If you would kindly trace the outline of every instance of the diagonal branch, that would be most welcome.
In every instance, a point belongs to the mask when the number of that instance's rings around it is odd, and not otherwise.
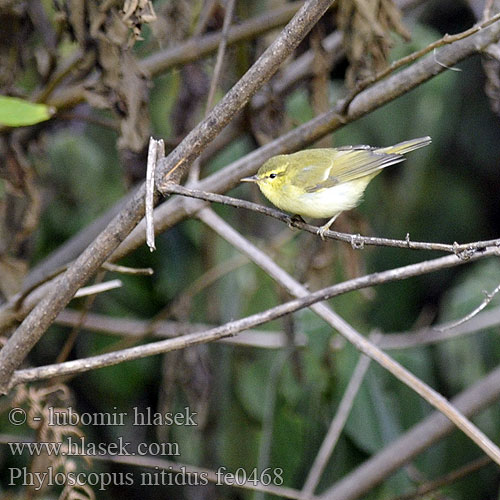
[[[11,381],[9,389],[16,385],[57,376],[79,373],[136,359],[184,348],[233,336],[240,332],[260,325],[272,320],[307,307],[311,307],[317,303],[345,293],[389,282],[401,280],[460,265],[499,254],[499,248],[493,247],[473,255],[469,261],[463,261],[454,256],[447,256],[368,275],[342,282],[292,300],[259,313],[201,332],[193,333],[179,337],[79,360],[16,371]],[[389,358],[383,351],[380,360],[372,344],[332,311],[326,308],[330,315],[329,323],[340,332],[359,350],[378,362],[391,372],[386,362]],[[289,280],[286,287],[291,294],[302,294],[301,290],[293,290],[294,280]],[[274,265],[273,278],[278,274],[286,280],[289,275]],[[248,247],[248,240],[242,238],[243,243]],[[258,264],[267,263],[264,257]],[[252,260],[256,257],[252,251]],[[422,384],[418,380],[417,385]]]
[[[429,446],[452,432],[455,428],[442,414],[435,412],[391,443],[328,489],[319,497],[323,500],[353,500],[371,491],[386,478],[421,453],[429,448]],[[452,399],[450,403],[465,415],[472,416],[498,399],[500,395],[500,366],[487,375],[481,380],[468,388]]]
[[[200,181],[197,187],[201,190],[219,193],[227,191],[236,185],[242,177],[252,175],[262,163],[272,156],[300,149],[356,119],[378,108],[387,102],[404,94],[447,69],[438,63],[432,54],[410,66],[358,94],[345,115],[340,115],[345,106],[345,101],[341,101],[330,111],[318,116],[268,144],[246,155],[222,169]],[[106,214],[57,250],[39,266],[31,270],[26,280],[27,285],[32,284],[47,274],[54,268],[75,257],[105,226],[111,218],[123,208],[125,202],[121,201]],[[439,54],[439,60],[448,66],[452,66],[483,49],[500,38],[500,22],[465,38],[454,42],[442,48]],[[207,204],[200,201],[191,200],[188,204],[185,200],[171,198],[155,210],[155,227],[157,232],[162,232],[194,214]],[[118,260],[143,244],[145,228],[141,223],[126,239],[113,254],[112,259]],[[387,87],[392,95],[387,99],[380,99]]]
[[[76,291],[100,266],[133,229],[144,215],[144,184],[126,206],[68,269],[62,278],[58,287],[53,287],[24,320],[0,352],[0,392],[7,391],[10,377]],[[157,178],[164,180],[169,173],[177,169],[176,175],[181,175],[209,142],[227,125],[230,120],[249,100],[256,91],[272,76],[279,66],[293,51],[331,4],[334,0],[308,0],[276,39],[237,83],[214,108],[210,113],[179,145],[175,150],[158,165]]]
[[[318,116],[277,139],[250,153],[210,176],[200,181],[197,187],[201,190],[219,193],[234,187],[242,177],[253,175],[260,165],[272,156],[303,148],[309,144],[380,107],[415,88],[426,81],[446,70],[442,64],[453,66],[462,60],[480,51],[500,38],[500,22],[497,22],[481,31],[443,47],[439,52],[439,64],[432,54],[418,61],[411,66],[363,91],[350,104],[347,114],[340,114],[344,106],[344,101],[340,101],[332,110]],[[167,201],[155,210],[155,227],[157,231],[164,231],[197,212],[206,204],[200,201],[182,201],[175,198]],[[144,229],[141,223],[129,236],[113,255],[113,260],[123,257],[144,243]]]
[[[355,400],[371,361],[368,357],[361,355],[350,379],[347,387],[340,402],[336,415],[332,421],[315,459],[310,469],[302,491],[303,497],[309,499],[313,496],[316,488],[326,467],[347,420]]]
[[[394,280],[400,280],[464,263],[454,255],[440,258],[364,276],[325,288],[256,314],[226,324],[201,333],[195,333],[180,337],[79,360],[32,369],[22,370],[13,375],[10,386],[44,378],[77,373],[130,360],[188,347],[234,335],[244,329],[250,328],[344,293]],[[333,313],[332,317],[333,325],[341,334],[359,350],[381,365],[440,411],[495,461],[500,464],[500,449],[483,433],[478,429],[443,397],[366,339],[341,318]],[[270,266],[268,258],[254,247],[249,253],[250,243],[210,210],[205,210],[198,216],[204,221],[219,232],[230,233],[233,246],[238,239],[238,247],[254,260],[258,257],[264,268],[271,276],[281,274],[280,283],[294,293],[295,282],[277,266]],[[499,254],[499,248],[493,247],[473,255],[467,262],[474,261],[478,258]],[[302,286],[298,293],[302,296]]]

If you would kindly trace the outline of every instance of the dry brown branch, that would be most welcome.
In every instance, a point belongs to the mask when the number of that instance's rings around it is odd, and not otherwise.
[[[80,326],[87,330],[122,337],[128,337],[140,339],[146,336],[169,338],[207,330],[214,327],[213,325],[164,320],[154,322],[129,318],[119,318],[88,312]],[[256,347],[267,349],[276,349],[286,347],[287,343],[282,332],[276,331],[251,329],[253,330],[239,332],[238,337],[221,339],[220,342],[243,346]],[[71,309],[64,309],[55,320],[56,324],[72,327],[80,323],[81,313]],[[302,333],[297,333],[294,339],[294,346],[302,347],[307,344],[307,337]]]
[[[232,336],[243,330],[249,329],[298,310],[341,294],[388,282],[401,280],[466,263],[454,256],[447,256],[364,276],[328,287],[255,314],[200,333],[193,333],[176,338],[152,343],[99,356],[53,365],[16,371],[10,383],[10,387],[23,383],[63,375],[78,373],[131,360],[180,349]],[[333,315],[334,327],[345,336],[357,349],[373,358],[397,377],[406,377],[399,364],[395,369],[391,359],[384,353],[379,354],[378,350],[370,342],[355,331],[337,315]],[[475,254],[468,262],[473,262],[479,259],[499,255],[499,249],[494,247]],[[422,382],[417,379],[411,383],[412,388],[418,392],[422,389]],[[440,405],[444,399],[440,396],[431,396],[432,401]],[[287,274],[282,272],[282,277],[287,277]],[[290,293],[296,293],[291,288]],[[243,239],[246,245],[247,240]]]
[[[453,426],[442,414],[435,412],[391,443],[324,492],[319,498],[326,500],[353,500],[368,492],[398,469],[426,450],[429,446],[453,431]],[[466,416],[475,415],[495,401],[500,397],[500,368],[496,368],[481,380],[468,388],[452,399],[451,403]]]
[[[175,150],[158,165],[157,178],[163,181],[175,181],[177,176],[181,175],[209,142],[221,131],[230,120],[248,101],[255,92],[270,78],[277,68],[292,52],[330,5],[333,0],[308,0],[278,37],[239,81],[214,108],[206,119],[201,122],[182,142]],[[0,392],[6,391],[12,374],[58,314],[69,301],[76,291],[110,255],[138,223],[144,214],[144,185],[134,197],[108,226],[66,271],[57,288],[53,287],[31,312],[13,334],[0,352]],[[176,177],[169,174],[177,167]],[[177,168],[182,162],[183,167]]]
[[[456,243],[450,244],[440,243],[411,241],[409,234],[402,240],[374,237],[368,237],[357,234],[347,234],[330,230],[325,233],[325,237],[349,243],[356,249],[363,249],[365,245],[372,246],[382,246],[405,249],[441,251],[455,254],[460,258],[466,260],[475,252],[490,246],[500,246],[500,239],[473,242],[461,244]],[[219,203],[249,210],[269,216],[295,227],[313,234],[317,235],[318,227],[294,219],[285,213],[273,208],[219,194],[197,190],[174,184],[170,184],[166,189],[169,192],[202,200]]]
[[[214,174],[202,180],[197,187],[201,190],[219,193],[234,187],[242,177],[253,175],[260,165],[272,156],[300,149],[346,124],[357,119],[402,95],[445,70],[443,66],[437,63],[431,54],[406,68],[358,94],[349,107],[348,113],[344,117],[340,114],[344,106],[344,101],[339,102],[332,110],[317,117],[227,166]],[[496,22],[491,26],[470,36],[443,47],[440,53],[440,61],[448,66],[452,66],[467,57],[482,50],[500,37],[500,23]],[[203,207],[204,203],[193,200],[189,202],[172,199],[163,204],[155,210],[155,226],[158,231],[163,231],[194,214]],[[119,259],[144,243],[142,222],[113,254],[113,259]]]
[[[360,388],[370,364],[370,358],[362,355],[359,360],[354,370],[351,378],[341,400],[334,418],[333,418],[327,433],[311,467],[302,490],[302,499],[309,499],[313,497],[316,488],[326,467],[350,413],[352,406]],[[376,337],[370,339],[376,343]]]

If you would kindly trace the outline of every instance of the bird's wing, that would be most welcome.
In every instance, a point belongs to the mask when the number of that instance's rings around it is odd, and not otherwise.
[[[399,154],[392,154],[381,152],[367,146],[351,146],[347,147],[338,148],[333,155],[330,155],[328,172],[325,177],[325,166],[322,167],[323,179],[316,183],[308,183],[307,192],[313,192],[340,184],[340,183],[349,182],[359,178],[378,173],[382,169],[390,165],[401,162],[405,159],[403,155]]]

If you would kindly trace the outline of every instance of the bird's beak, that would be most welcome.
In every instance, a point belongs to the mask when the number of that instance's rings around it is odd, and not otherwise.
[[[241,182],[250,182],[257,183],[259,180],[257,176],[255,174],[254,176],[242,178],[240,181]]]

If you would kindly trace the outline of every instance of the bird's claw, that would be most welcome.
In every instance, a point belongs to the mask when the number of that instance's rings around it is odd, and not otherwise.
[[[326,240],[325,236],[325,232],[329,230],[329,228],[325,226],[321,226],[317,231],[317,233],[324,242]]]

